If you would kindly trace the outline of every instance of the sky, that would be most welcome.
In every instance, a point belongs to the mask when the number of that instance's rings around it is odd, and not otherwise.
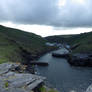
[[[86,32],[88,32],[92,30],[92,0],[0,0],[0,24],[3,25],[10,27],[15,28],[21,29],[26,31],[35,33],[42,36],[56,35],[69,34],[76,34]]]

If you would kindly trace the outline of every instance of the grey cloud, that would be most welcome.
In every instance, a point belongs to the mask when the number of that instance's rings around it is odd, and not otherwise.
[[[91,27],[92,25],[92,9],[91,11],[92,7],[92,0],[84,0],[86,3],[84,5],[77,3],[71,1],[73,0],[66,0],[66,2],[65,6],[64,6],[60,8],[57,6],[58,0],[0,0],[0,19],[1,23],[3,21],[11,21],[16,23],[25,24],[35,24],[44,25],[48,25],[56,27]]]

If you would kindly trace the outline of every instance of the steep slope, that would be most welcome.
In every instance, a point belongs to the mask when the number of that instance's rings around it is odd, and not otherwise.
[[[77,35],[74,37],[70,38],[71,41],[70,42],[71,46],[72,44],[76,44],[76,43],[81,45],[72,52],[74,53],[78,52],[83,53],[87,53],[91,52],[92,54],[92,32],[87,32],[89,33],[85,33],[78,35]]]
[[[92,52],[92,32],[87,32],[89,33],[85,33],[73,35],[62,35],[54,36],[46,37],[45,39],[50,42],[54,42],[67,43],[71,45],[71,46],[75,44],[80,44],[80,46],[74,50],[73,49],[73,53],[81,52],[82,53]]]
[[[43,39],[39,36],[32,33],[25,32],[17,29],[14,29],[1,26],[0,29],[0,33],[1,33],[7,36],[9,40],[10,38],[12,41],[16,41],[16,43],[17,43],[21,46],[25,48],[26,50],[30,51],[31,49],[31,52],[35,50],[34,49],[39,52],[41,52],[39,51],[44,49],[41,47],[44,47],[45,41],[44,39]]]
[[[0,63],[8,61],[21,62],[25,61],[26,59],[30,59],[31,61],[32,57],[40,56],[39,55],[49,50],[51,49],[45,45],[46,42],[42,37],[32,33],[24,32],[24,31],[12,28],[4,27],[5,26],[0,26]]]
[[[16,61],[22,61],[22,58],[19,57],[21,57],[20,52],[21,52],[19,48],[16,43],[14,43],[11,41],[6,38],[8,37],[6,37],[2,34],[0,34],[0,63],[12,61],[18,62]]]
[[[59,43],[65,43],[70,41],[70,39],[73,35],[53,35],[55,36],[51,36],[45,37],[46,40],[52,43],[54,42]],[[74,35],[74,36],[75,36],[76,35]]]

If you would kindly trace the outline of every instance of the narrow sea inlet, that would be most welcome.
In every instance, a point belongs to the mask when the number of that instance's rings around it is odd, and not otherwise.
[[[67,60],[62,58],[58,58],[52,57],[51,53],[53,53],[51,52],[49,53],[48,53],[41,57],[39,60],[40,61],[48,62],[50,64],[48,65],[50,66],[46,67],[37,66],[37,72],[41,75],[46,77],[48,81],[52,86],[57,88],[59,91],[60,92],[85,92],[88,87],[92,82],[92,68],[86,67],[74,67],[68,64]],[[65,50],[63,49],[58,50],[59,54],[60,53]]]

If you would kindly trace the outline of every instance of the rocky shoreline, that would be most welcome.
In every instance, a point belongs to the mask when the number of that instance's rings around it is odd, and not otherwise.
[[[51,55],[55,57],[66,58],[67,59],[70,65],[76,66],[80,66],[85,67],[83,66],[88,67],[86,66],[90,67],[89,66],[91,67],[92,65],[91,60],[92,62],[92,54],[86,53],[87,54],[81,53],[80,55],[80,53],[72,55],[69,53],[65,54],[67,53],[61,54],[63,55],[56,53],[54,53],[54,55]],[[45,53],[42,53],[38,55],[32,56],[31,59],[33,60],[29,60],[31,61],[26,63],[27,67],[26,66],[27,71],[26,72],[35,74],[35,71],[34,68],[35,70],[34,65],[36,64],[30,64],[35,62],[33,61],[36,60],[37,61],[39,57],[45,54],[46,53],[48,52],[43,52]],[[51,49],[50,51],[52,51]],[[90,60],[89,58],[90,56]],[[57,55],[55,55],[55,54],[56,54]],[[66,57],[66,55],[67,55],[67,56]]]
[[[49,86],[45,86],[45,79],[47,78],[40,76],[39,76],[35,74],[36,70],[35,72],[35,67],[36,63],[38,65],[44,66],[48,66],[48,63],[44,63],[38,62],[37,61],[39,58],[41,56],[48,52],[52,51],[53,49],[46,51],[41,53],[37,55],[33,55],[29,53],[28,52],[23,50],[22,52],[23,52],[22,56],[25,58],[26,62],[20,63],[6,63],[0,64],[0,70],[1,68],[0,73],[0,80],[1,78],[0,82],[2,83],[2,81],[1,81],[4,75],[5,76],[11,78],[11,79],[15,81],[12,81],[15,83],[16,80],[16,85],[14,86],[13,87],[11,83],[11,85],[9,84],[10,82],[8,81],[11,81],[7,79],[3,84],[0,84],[2,86],[9,86],[5,88],[6,89],[0,88],[1,91],[0,92],[14,92],[12,91],[17,92],[44,92],[39,90],[41,89],[39,88],[43,88],[43,86],[46,91],[46,92],[50,92],[48,91],[53,90],[52,92],[58,92],[57,90],[53,88],[54,89],[47,87]],[[18,85],[22,87],[20,87],[16,86]],[[25,90],[25,86],[26,88],[28,90]],[[56,50],[55,48],[54,50]],[[19,76],[21,77],[18,77]],[[12,78],[13,76],[13,79]],[[21,80],[22,79],[24,80]],[[18,80],[20,81],[17,81]]]
[[[59,58],[63,58],[67,59],[68,63],[73,66],[77,66],[88,67],[92,67],[92,53],[88,54],[90,53],[79,53],[72,55],[69,53],[65,54],[67,53],[59,54],[61,53],[52,53],[52,56],[55,57]]]
[[[69,57],[68,60],[69,64],[76,66],[88,67],[92,67],[92,53],[88,54],[90,53],[77,53],[79,54],[75,54]]]
[[[22,65],[18,63],[19,64],[15,63],[9,63],[11,62],[7,63],[0,64],[0,92],[44,92],[45,89],[45,92],[59,92],[55,89],[52,89],[46,86],[45,87],[44,81],[47,79],[44,77],[29,73],[26,72],[26,66]]]
[[[59,49],[57,47],[51,48],[45,49],[47,50],[42,51],[39,53],[34,54],[29,52],[20,46],[19,48],[21,49],[21,53],[19,54],[21,54],[21,58],[22,58],[26,61],[20,62],[22,65],[26,65],[27,66],[26,69],[27,71],[26,72],[30,73],[35,74],[35,69],[34,65],[48,66],[48,63],[44,63],[40,62],[39,63],[37,62],[40,57],[47,53],[51,51]]]
[[[68,63],[73,66],[77,66],[86,67],[92,67],[92,52],[88,53],[74,53],[76,54],[72,53],[72,49],[70,53],[70,50],[69,50],[65,48],[63,49],[66,49],[66,51],[60,53],[56,52],[54,52],[53,51],[52,56],[58,58],[63,58],[67,59]]]

